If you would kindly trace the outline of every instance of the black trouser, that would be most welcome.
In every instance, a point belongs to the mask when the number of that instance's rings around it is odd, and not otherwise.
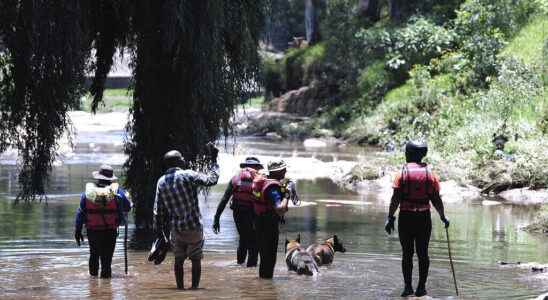
[[[233,209],[233,215],[236,227],[240,237],[237,252],[237,264],[244,264],[247,255],[247,267],[253,267],[257,265],[258,253],[256,239],[256,235],[253,222],[254,222],[255,215],[253,207],[240,206],[236,204]]]
[[[87,230],[90,251],[89,266],[89,273],[93,276],[98,276],[99,260],[101,265],[101,271],[100,278],[111,278],[111,264],[116,242],[117,234],[117,230]]]
[[[271,211],[255,217],[255,228],[257,236],[258,248],[260,257],[259,276],[261,278],[272,278],[276,261],[278,244],[279,228],[279,223],[280,219],[276,213]]]
[[[424,287],[428,278],[429,262],[428,249],[432,226],[431,220],[430,211],[422,212],[408,212],[404,211],[399,214],[398,228],[400,241],[402,248],[402,270],[404,281],[406,286],[411,286],[412,282],[412,274],[414,249],[416,249],[419,262],[419,286]]]

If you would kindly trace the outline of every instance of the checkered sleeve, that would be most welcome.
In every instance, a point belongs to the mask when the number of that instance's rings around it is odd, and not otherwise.
[[[161,186],[163,181],[160,178],[157,185],[154,205],[153,212],[153,222],[154,230],[157,232],[164,229],[164,226],[166,223],[165,219],[167,214],[166,209],[166,205],[164,197],[162,193]]]

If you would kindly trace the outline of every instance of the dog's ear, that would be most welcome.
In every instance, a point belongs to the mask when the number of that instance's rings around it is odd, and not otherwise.
[[[299,244],[301,242],[300,238],[300,234],[298,234],[296,240]]]
[[[335,235],[333,236],[334,242],[334,243],[338,243],[339,241],[337,235]]]

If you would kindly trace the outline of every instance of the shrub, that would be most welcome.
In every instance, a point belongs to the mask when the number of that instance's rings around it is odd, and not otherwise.
[[[276,97],[280,96],[284,88],[284,85],[282,79],[282,67],[280,62],[273,58],[264,58],[262,62],[262,70],[263,82],[265,93],[265,100],[269,101],[272,97]]]

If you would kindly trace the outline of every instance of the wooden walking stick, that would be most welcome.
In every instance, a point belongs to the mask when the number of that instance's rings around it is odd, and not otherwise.
[[[459,294],[456,279],[454,268],[451,251],[449,234],[447,226],[445,229],[447,238],[448,250],[449,257],[451,269],[452,271],[453,279],[455,287],[456,295],[458,296]]]
[[[124,243],[124,253],[125,269],[125,273],[127,276],[128,272],[128,264],[127,247],[128,229],[128,221],[126,217],[125,226]]]

